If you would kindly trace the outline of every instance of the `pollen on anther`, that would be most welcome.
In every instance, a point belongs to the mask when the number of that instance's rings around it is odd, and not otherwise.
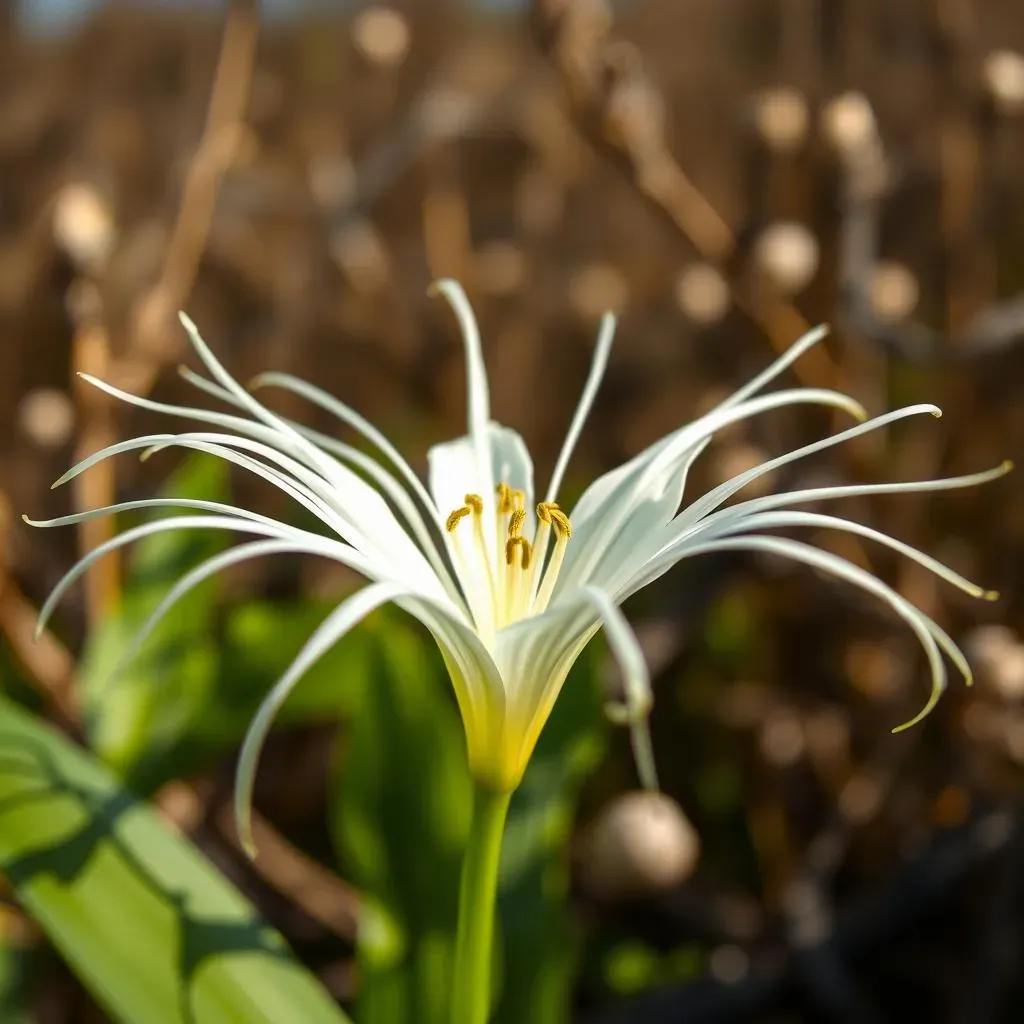
[[[523,509],[517,508],[512,512],[508,528],[509,539],[513,539],[518,537],[526,518],[526,514]]]
[[[460,521],[471,513],[471,509],[467,506],[463,506],[450,513],[446,520],[446,531],[450,533],[454,531]]]
[[[548,513],[556,531],[567,540],[572,536],[572,527],[568,516],[560,509],[556,508],[548,509]]]
[[[467,506],[475,515],[482,515],[484,504],[481,495],[471,493],[464,496],[464,500]]]
[[[510,489],[507,483],[502,482],[497,484],[496,489],[497,499],[497,510],[499,514],[506,514],[511,511],[513,507],[511,499]]]
[[[541,522],[549,525],[551,521],[551,511],[560,509],[556,502],[539,502],[536,507],[536,513]]]
[[[514,561],[516,548],[519,547],[521,554],[521,568],[525,570],[529,569],[532,555],[532,547],[526,539],[517,535],[509,538],[506,544],[506,563],[511,566]]]

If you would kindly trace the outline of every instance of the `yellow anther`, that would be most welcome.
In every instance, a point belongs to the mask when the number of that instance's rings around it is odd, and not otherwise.
[[[460,521],[471,513],[471,508],[467,506],[463,506],[450,513],[446,521],[446,530],[450,533],[454,531]]]
[[[511,489],[509,491],[514,510],[523,510],[525,506],[525,493],[521,490]]]
[[[517,508],[512,512],[508,528],[508,534],[510,539],[514,539],[518,537],[526,518],[526,512],[521,508]]]
[[[464,500],[468,508],[476,515],[481,515],[484,507],[483,499],[480,495],[471,493],[464,496]]]
[[[511,490],[507,483],[502,482],[496,485],[497,499],[497,510],[499,515],[506,514],[513,510],[513,506],[511,496]]]
[[[541,502],[536,507],[537,516],[543,523],[554,526],[557,533],[567,539],[571,537],[572,529],[568,516],[562,511],[557,503],[551,502]]]
[[[532,547],[526,539],[517,535],[509,538],[506,544],[506,563],[510,566],[514,563],[516,547],[519,547],[521,554],[521,568],[526,571],[530,566],[532,551]]]
[[[536,507],[536,513],[538,517],[543,523],[550,524],[551,520],[550,512],[559,510],[558,504],[554,502],[539,502]]]
[[[567,515],[558,508],[548,509],[548,514],[556,532],[567,540],[572,536],[572,528],[571,523]]]

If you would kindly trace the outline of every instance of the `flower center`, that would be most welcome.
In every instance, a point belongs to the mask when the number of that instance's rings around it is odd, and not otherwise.
[[[498,630],[520,619],[542,613],[549,604],[572,531],[569,519],[555,502],[541,502],[536,506],[537,526],[532,541],[522,534],[527,522],[524,493],[501,482],[498,486],[494,514],[494,546],[489,550],[486,538],[484,501],[479,494],[466,494],[464,505],[454,510],[446,519],[446,528],[451,537],[456,566],[470,609],[481,633],[491,636]],[[468,519],[470,536],[459,524]],[[554,544],[549,557],[547,551],[553,537]]]

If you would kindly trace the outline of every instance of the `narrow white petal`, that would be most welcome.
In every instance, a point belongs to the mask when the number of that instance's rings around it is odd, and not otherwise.
[[[607,561],[615,567],[614,574],[599,581],[612,592],[618,591],[626,579],[642,571],[642,567],[677,540],[699,531],[703,535],[706,525],[706,517],[733,495],[763,476],[783,466],[908,417],[925,414],[941,415],[937,407],[930,405],[917,405],[898,410],[872,419],[836,434],[768,460],[720,484],[684,508],[671,520],[650,525],[645,521],[630,532],[634,542],[630,550],[617,555],[609,555]]]
[[[607,552],[627,521],[642,504],[661,498],[691,463],[707,440],[724,427],[762,413],[794,404],[820,404],[844,409],[859,419],[864,417],[863,408],[846,395],[825,389],[801,388],[778,392],[719,409],[666,436],[610,475],[613,483],[602,477],[588,488],[572,512],[573,538],[556,592],[564,592],[596,580],[598,571],[601,579],[609,579],[616,567],[608,563]],[[674,507],[658,525],[664,526],[675,511]]]
[[[545,501],[550,503],[555,501],[577,441],[589,414],[604,375],[615,334],[616,320],[612,314],[606,313],[602,319],[587,378],[551,478]]]
[[[36,636],[40,635],[58,602],[70,586],[96,561],[108,553],[151,535],[182,529],[204,528],[209,529],[220,529],[269,537],[293,540],[300,531],[293,531],[284,527],[277,529],[248,520],[230,516],[212,516],[198,515],[166,518],[132,528],[103,543],[82,557],[59,581],[41,608],[36,628]]]
[[[1006,474],[1013,465],[1008,462],[989,470],[963,476],[930,480],[858,485],[841,485],[784,492],[751,499],[718,511],[676,535],[647,562],[633,571],[626,582],[624,577],[615,591],[621,600],[652,582],[688,553],[688,546],[712,526],[716,531],[735,523],[741,523],[752,515],[791,505],[870,495],[933,492],[966,488],[992,481]]]
[[[467,379],[467,404],[468,434],[473,440],[478,479],[485,502],[492,502],[495,479],[487,478],[491,470],[487,440],[487,429],[490,418],[489,390],[479,330],[473,311],[462,287],[455,280],[443,279],[435,283],[431,290],[444,296],[452,308],[459,323],[465,351]]]
[[[163,434],[159,435],[146,435],[111,445],[88,456],[66,471],[51,487],[61,486],[98,463],[114,456],[131,450],[150,449],[157,445],[178,447],[207,453],[239,466],[264,479],[290,496],[323,522],[342,535],[349,530],[348,524],[330,503],[323,500],[317,492],[301,481],[259,461],[221,444],[198,439],[196,435]]]
[[[279,449],[313,469],[318,471],[318,466],[310,459],[304,446],[296,442],[288,435],[276,428],[246,417],[187,406],[181,406],[160,402],[125,391],[87,373],[78,373],[81,379],[112,397],[136,407],[223,428],[230,432],[254,438]],[[239,407],[244,408],[231,393],[210,384],[217,396]]]
[[[871,540],[895,551],[916,562],[937,576],[973,597],[994,600],[998,595],[973,583],[941,562],[920,550],[881,531],[857,522],[840,517],[818,513],[794,511],[752,513],[738,522],[727,523],[726,534],[737,531],[754,532],[770,529],[807,526],[823,529],[834,529]],[[707,520],[712,536],[716,532],[711,520]],[[702,528],[700,534],[701,538],[708,536]]]
[[[347,507],[351,501],[353,513],[360,517],[376,499],[378,515],[383,507],[381,526],[388,527],[392,524],[403,533],[386,503],[375,491],[356,475],[304,437],[281,418],[269,410],[258,401],[227,372],[203,340],[194,323],[183,313],[178,314],[196,352],[213,377],[238,400],[238,404],[258,420],[274,429],[302,451],[309,464],[326,479],[332,482],[345,498]],[[363,523],[364,532],[372,524],[367,521]]]
[[[252,794],[259,755],[274,718],[289,695],[310,667],[368,614],[406,593],[405,588],[393,583],[370,584],[338,606],[312,634],[285,673],[273,687],[261,704],[245,736],[238,763],[234,802],[236,825],[242,847],[251,858],[255,856],[251,825]]]
[[[629,726],[634,756],[640,781],[644,788],[654,790],[658,789],[657,776],[647,721],[653,698],[648,669],[642,650],[634,632],[619,608],[604,591],[594,587],[585,587],[581,595],[593,604],[604,626],[610,649],[618,662],[623,678],[626,698],[623,706],[613,705],[613,720]]]
[[[829,332],[829,325],[820,325],[813,328],[806,333],[777,358],[763,371],[734,393],[716,408],[719,409],[732,407],[748,399],[774,380],[799,358],[826,337]]]
[[[309,546],[293,540],[270,539],[241,544],[207,559],[184,574],[166,594],[120,653],[111,676],[116,677],[137,654],[159,623],[180,599],[197,586],[231,566],[259,557],[275,554],[296,554],[311,553]],[[340,558],[338,551],[332,557],[353,567],[365,567],[365,562],[354,553],[351,559]]]
[[[410,489],[429,511],[433,511],[433,507],[428,494],[419,478],[393,444],[366,419],[330,394],[298,378],[283,373],[264,373],[253,380],[252,386],[256,388],[265,386],[276,387],[295,393],[328,412],[357,431],[375,446],[395,467],[403,477]],[[193,379],[195,375],[189,374],[188,378],[197,384],[203,378]],[[443,524],[443,516],[434,520],[439,526]]]
[[[759,536],[744,536],[695,543],[680,550],[679,558],[725,551],[762,551],[798,561],[850,582],[861,589],[879,597],[895,611],[915,632],[928,658],[932,677],[932,689],[927,703],[919,713],[893,731],[900,731],[920,722],[935,706],[946,686],[946,670],[939,649],[939,644],[963,671],[966,667],[966,659],[948,635],[931,619],[875,576],[837,556],[824,552],[804,543],[782,538]],[[617,599],[624,599],[624,595],[616,595]]]
[[[189,509],[237,516],[275,528],[283,527],[277,520],[250,511],[241,507],[219,502],[185,498],[151,498],[128,501],[45,520],[36,520],[26,516],[22,516],[23,521],[36,528],[49,528],[78,524],[95,518],[127,512],[154,509]]]
[[[351,446],[281,416],[282,421],[309,441],[365,473],[388,499],[392,501],[452,599],[460,602],[461,597],[443,560],[435,537],[430,533],[419,509],[407,490],[378,461]],[[435,508],[422,484],[398,452],[369,422],[325,392],[289,375],[271,373],[262,375],[253,382],[253,386],[277,386],[297,394],[326,409],[357,429],[395,465],[410,485],[414,495],[419,498],[437,530],[443,529],[443,519]],[[235,406],[244,408],[235,395],[185,367],[178,369],[183,377],[206,394]],[[249,425],[249,435],[268,441],[308,463],[308,457],[284,447],[280,431],[234,417],[220,417]]]
[[[683,529],[702,518],[744,487],[783,466],[882,428],[905,418],[922,415],[940,416],[941,412],[935,405],[921,404],[896,410],[856,425],[839,433],[801,447],[765,462],[744,472],[716,487],[682,510],[673,525]]]

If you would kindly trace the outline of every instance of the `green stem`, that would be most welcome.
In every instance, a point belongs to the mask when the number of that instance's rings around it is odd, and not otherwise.
[[[475,788],[470,832],[463,860],[456,945],[451,1024],[486,1024],[489,1015],[491,992],[490,982],[498,873],[503,832],[511,794],[494,790],[478,783]]]

